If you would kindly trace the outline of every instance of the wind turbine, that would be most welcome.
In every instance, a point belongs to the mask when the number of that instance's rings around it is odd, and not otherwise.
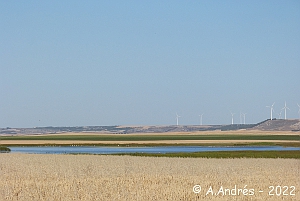
[[[202,117],[204,113],[198,116],[200,116],[200,125],[202,125]]]
[[[275,102],[271,105],[273,106],[265,106],[270,108],[270,120],[272,120],[272,113],[274,109],[273,108],[273,107],[275,103]]]
[[[179,124],[179,118],[180,116],[176,113],[177,127]]]
[[[232,123],[230,124],[234,124],[234,118],[233,118],[235,113],[230,112],[232,117]]]
[[[278,112],[278,119],[281,119],[282,109],[279,114]]]
[[[300,118],[300,106],[297,102],[297,106],[299,107],[298,115],[299,113],[299,120]]]
[[[247,113],[242,113],[244,122],[242,123],[245,124],[245,118]]]
[[[286,121],[286,109],[287,109],[291,110],[286,106],[286,100],[285,102],[285,106],[281,109],[284,109],[285,111],[285,119]]]
[[[242,124],[242,115],[243,115],[241,111],[240,112],[240,124]]]

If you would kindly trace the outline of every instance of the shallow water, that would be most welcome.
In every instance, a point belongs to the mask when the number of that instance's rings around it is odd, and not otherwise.
[[[296,150],[300,150],[300,147],[293,147],[271,146],[240,146],[236,147],[230,146],[225,147],[209,146],[173,146],[151,147],[112,147],[90,146],[63,146],[55,147],[51,146],[47,147],[43,146],[41,147],[8,147],[11,149],[11,153],[23,153],[46,154],[53,154],[76,153],[101,154],[127,153],[170,153],[187,152],[191,153],[192,152],[197,152],[220,151],[283,151]]]

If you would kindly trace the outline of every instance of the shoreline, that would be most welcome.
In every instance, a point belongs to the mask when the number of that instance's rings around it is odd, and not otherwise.
[[[140,145],[149,146],[196,146],[248,146],[260,145],[265,146],[293,146],[300,147],[300,142],[296,141],[286,140],[169,140],[147,141],[97,141],[63,140],[2,140],[0,145],[11,146],[24,146],[28,145],[37,146],[44,146],[51,145],[49,146],[72,145],[76,145],[80,146],[84,145],[105,146],[111,145],[112,146],[116,146],[120,145],[124,146],[128,145],[129,146],[142,146]]]

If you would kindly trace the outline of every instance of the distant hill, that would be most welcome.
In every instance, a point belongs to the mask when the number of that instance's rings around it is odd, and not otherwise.
[[[51,134],[72,132],[73,133],[81,133],[79,132],[91,133],[116,134],[139,133],[157,133],[180,132],[210,131],[217,130],[225,131],[236,130],[244,129],[242,130],[254,130],[277,131],[300,131],[300,120],[275,120],[266,120],[256,124],[240,124],[218,125],[205,125],[201,126],[199,125],[183,125],[175,126],[177,125],[154,126],[89,126],[67,127],[46,127],[24,128],[0,128],[0,135],[12,135],[21,134],[25,135],[30,134]]]
[[[260,123],[250,129],[257,130],[274,131],[300,131],[300,120],[298,119],[290,119],[286,120],[282,119],[276,119],[270,120],[270,119]]]

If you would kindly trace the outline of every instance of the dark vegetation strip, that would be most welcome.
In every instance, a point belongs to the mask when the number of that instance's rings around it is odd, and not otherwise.
[[[11,151],[10,148],[2,146],[0,146],[0,153],[6,153]]]
[[[173,146],[216,146],[220,147],[231,146],[273,146],[294,147],[300,147],[300,142],[263,142],[243,143],[193,143],[195,144],[187,143],[168,143],[170,144],[162,143],[157,144],[153,143],[139,144],[135,143],[125,144],[96,144],[98,143],[92,144],[81,143],[71,144],[49,144],[51,143],[43,144],[6,144],[6,146],[11,147],[16,147],[20,146],[25,147],[42,147],[47,146],[45,147],[51,146],[55,147],[66,146],[90,146],[111,147],[152,147]]]
[[[48,135],[46,136],[1,136],[0,139],[3,140],[69,140],[92,141],[143,141],[164,140],[291,140],[300,141],[300,135],[54,135]]]
[[[155,157],[170,157],[191,158],[287,158],[300,159],[300,151],[220,151],[216,152],[205,152],[183,153],[168,153],[164,154],[150,153],[132,153],[116,154],[112,154],[115,155],[125,155],[134,156]]]

